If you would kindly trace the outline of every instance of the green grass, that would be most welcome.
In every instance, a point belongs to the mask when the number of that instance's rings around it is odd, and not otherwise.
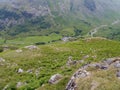
[[[55,33],[51,34],[48,36],[35,36],[21,37],[9,40],[8,39],[6,44],[11,45],[9,44],[14,44],[23,45],[21,46],[27,45],[34,44],[38,42],[46,42],[44,43],[52,42],[54,40],[58,40],[62,38],[62,36],[57,34],[53,34]],[[2,45],[4,40],[2,38],[1,40],[0,38],[0,42]]]
[[[1,63],[0,61],[0,72],[1,70],[0,77],[0,89],[4,88],[7,84],[8,86],[8,90],[14,89],[16,90],[16,83],[19,82],[25,82],[28,84],[20,88],[17,89],[20,90],[32,90],[36,89],[41,90],[64,90],[65,88],[65,86],[69,80],[69,79],[71,76],[82,64],[78,64],[74,66],[74,65],[70,67],[67,67],[66,64],[67,61],[69,56],[72,56],[74,60],[79,60],[83,59],[84,56],[89,55],[90,57],[85,59],[85,63],[88,62],[96,62],[104,59],[107,58],[113,57],[120,56],[120,42],[95,38],[96,39],[91,39],[79,40],[71,42],[64,43],[62,42],[56,42],[52,44],[43,45],[39,46],[39,49],[34,50],[30,50],[22,48],[23,52],[17,54],[15,50],[9,50],[2,53],[0,53],[0,57],[4,58],[7,61]],[[61,81],[57,84],[56,85],[52,85],[48,84],[48,81],[50,77],[57,73],[59,73],[63,75],[63,77]],[[20,68],[21,68],[25,71],[24,72],[20,74],[16,71]],[[32,72],[34,73],[27,73],[26,71],[30,69],[32,69]],[[36,77],[36,71],[39,71],[38,75]],[[96,56],[96,58],[91,57],[93,56]]]

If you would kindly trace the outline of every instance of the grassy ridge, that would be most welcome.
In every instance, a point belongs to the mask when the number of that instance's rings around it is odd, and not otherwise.
[[[72,42],[62,43],[64,42],[51,44],[40,46],[39,45],[39,49],[34,50],[30,50],[22,48],[20,48],[24,51],[20,53],[16,53],[16,51],[12,50],[6,51],[2,53],[0,53],[0,57],[4,58],[5,60],[5,62],[1,62],[0,63],[1,66],[0,71],[1,71],[0,76],[1,77],[0,82],[0,89],[4,88],[7,84],[8,85],[8,89],[16,89],[16,86],[17,82],[26,82],[27,84],[18,89],[21,90],[25,90],[23,89],[32,90],[39,88],[38,90],[48,90],[49,87],[49,90],[64,90],[65,86],[73,72],[78,69],[81,65],[82,64],[74,65],[76,66],[67,67],[66,64],[67,61],[69,56],[72,56],[74,60],[79,60],[83,59],[84,56],[89,55],[89,57],[85,59],[85,63],[88,62],[99,61],[109,57],[115,57],[120,55],[120,47],[119,42],[101,39],[99,39],[95,38],[97,39],[92,39],[80,40]],[[48,82],[49,78],[54,74],[57,74],[55,73],[59,73],[63,75],[64,76],[63,78],[58,84],[54,85],[49,85]],[[20,67],[21,68],[25,71],[22,73],[17,73],[17,71]],[[31,69],[32,71],[32,73],[25,72]],[[96,58],[92,57],[95,56],[96,56]],[[40,86],[45,85],[42,87]],[[3,64],[2,66],[1,63]]]

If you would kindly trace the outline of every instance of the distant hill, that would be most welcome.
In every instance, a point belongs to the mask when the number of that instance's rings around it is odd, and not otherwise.
[[[93,28],[100,25],[101,24],[111,23],[116,20],[120,19],[120,10],[119,12],[120,4],[119,6],[120,1],[118,0],[72,0],[59,0],[61,1],[55,0],[1,0],[0,11],[0,29],[3,36],[5,30],[6,32],[7,30],[6,34],[10,36],[24,36],[22,35],[26,33],[26,35],[48,35],[52,33],[56,33],[61,35],[64,36],[74,36],[77,29],[77,32],[81,32],[77,35],[84,35],[86,34]],[[69,31],[67,30],[70,29]],[[74,33],[69,33],[72,32]]]

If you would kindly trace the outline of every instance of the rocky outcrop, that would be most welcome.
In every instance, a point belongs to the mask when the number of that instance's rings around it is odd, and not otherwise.
[[[91,75],[91,71],[90,73],[89,68],[93,68],[103,70],[111,69],[109,68],[112,67],[118,70],[116,72],[116,77],[120,78],[120,58],[118,57],[115,58],[110,58],[106,59],[101,62],[97,63],[89,63],[84,65],[78,69],[79,70],[75,72],[72,76],[66,87],[66,90],[76,90],[77,86],[76,80],[79,80],[81,78],[86,78],[86,77]],[[93,90],[100,84],[96,83],[98,84],[92,83],[91,86],[92,84],[91,90]]]
[[[87,10],[94,11],[96,10],[96,5],[94,1],[95,0],[84,0],[84,5],[89,9]]]
[[[62,75],[60,74],[56,74],[52,76],[51,77],[49,80],[50,85],[51,84],[55,84],[59,82],[62,77]]]
[[[80,68],[79,70],[75,72],[68,83],[66,87],[66,90],[75,90],[75,88],[77,88],[76,80],[82,78],[84,78],[90,75],[90,73],[89,72],[85,70]]]

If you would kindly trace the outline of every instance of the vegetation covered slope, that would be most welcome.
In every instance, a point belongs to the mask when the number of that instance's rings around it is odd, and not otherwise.
[[[120,6],[119,3],[120,1],[118,0],[112,1],[114,0],[105,0],[107,1],[101,0],[55,0],[5,0],[4,4],[2,3],[1,2],[0,9],[0,30],[1,36],[2,38],[7,37],[4,35],[15,37],[22,37],[25,35],[49,35],[49,34],[54,33],[59,34],[63,36],[74,36],[74,30],[77,29],[77,31],[82,32],[78,34],[80,35],[83,35],[87,33],[94,27],[96,27],[96,25],[110,23],[115,20],[120,18],[119,16],[120,16],[119,10]],[[72,34],[70,33],[73,32]],[[69,32],[68,30],[69,28]]]
[[[62,42],[56,43],[40,46],[36,49],[31,50],[23,48],[18,48],[23,51],[19,52],[14,50],[8,50],[1,53],[0,52],[0,57],[4,59],[3,61],[1,58],[0,64],[1,68],[0,69],[1,73],[0,74],[0,89],[1,89],[5,88],[9,90],[13,89],[16,90],[16,89],[21,90],[32,90],[36,89],[41,90],[64,90],[66,85],[68,82],[73,73],[81,66],[89,62],[96,62],[105,59],[105,58],[116,57],[120,56],[120,43],[115,41],[108,40],[99,38],[96,38],[92,39],[88,39],[80,40],[64,43]],[[48,83],[48,81],[52,75],[56,74],[59,73],[63,76],[61,80],[58,84],[52,85]],[[84,58],[84,63],[70,66],[71,67],[66,66],[67,61],[69,56],[73,56],[73,60],[83,60]],[[18,84],[21,83],[23,84]],[[86,57],[87,55],[87,59]]]

